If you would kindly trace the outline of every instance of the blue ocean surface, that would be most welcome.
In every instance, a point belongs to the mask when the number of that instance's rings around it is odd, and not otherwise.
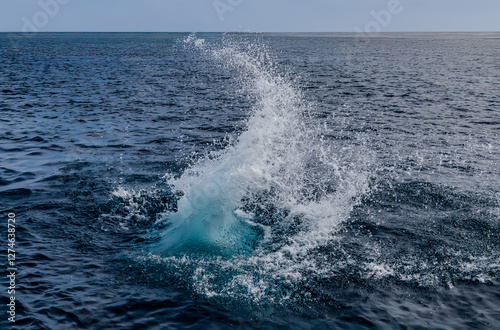
[[[2,328],[40,329],[500,329],[500,34],[385,34],[362,38],[349,34],[263,34],[175,33],[153,34],[45,33],[25,35],[0,33],[0,205],[4,242],[7,247],[7,221],[9,212],[16,216],[16,323],[8,322],[7,306],[0,321]],[[8,278],[3,277],[2,302],[8,303]]]

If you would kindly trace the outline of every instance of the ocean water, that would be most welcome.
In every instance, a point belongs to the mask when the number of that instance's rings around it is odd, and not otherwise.
[[[1,318],[2,325],[28,329],[470,329],[500,328],[500,34],[388,34],[365,39],[345,34],[48,34],[24,35],[0,34],[0,204],[6,245],[8,212],[16,214],[16,324]]]

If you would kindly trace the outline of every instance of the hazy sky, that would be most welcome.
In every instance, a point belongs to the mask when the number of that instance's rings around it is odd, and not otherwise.
[[[0,0],[0,31],[152,31],[197,31],[300,32],[345,32],[440,31],[500,31],[500,0]]]

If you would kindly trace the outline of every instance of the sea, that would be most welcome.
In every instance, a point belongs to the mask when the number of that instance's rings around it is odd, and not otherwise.
[[[0,201],[3,261],[1,329],[500,329],[500,33],[393,33],[373,35],[322,33],[2,33],[0,37]]]

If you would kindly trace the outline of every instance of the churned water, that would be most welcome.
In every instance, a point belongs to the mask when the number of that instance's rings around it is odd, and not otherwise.
[[[192,329],[257,328],[330,329],[396,328],[487,329],[500,327],[500,61],[500,34],[391,34],[367,39],[341,34],[42,34],[26,36],[2,34],[0,38],[0,149],[0,208],[6,220],[8,213],[16,213],[16,255],[18,271],[16,297],[16,326],[35,329],[108,328]]]

